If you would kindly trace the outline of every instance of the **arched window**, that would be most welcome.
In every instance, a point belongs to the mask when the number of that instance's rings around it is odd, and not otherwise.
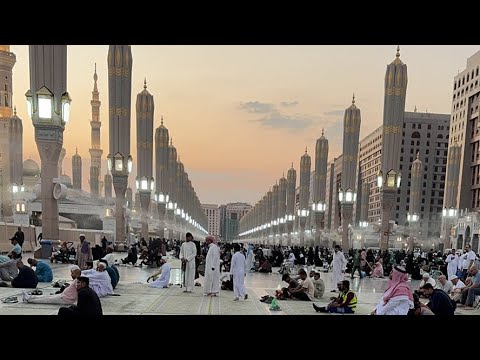
[[[412,138],[420,138],[420,136],[419,132],[415,132],[412,134]]]
[[[442,134],[438,134],[437,138],[439,139],[443,139],[443,135]]]

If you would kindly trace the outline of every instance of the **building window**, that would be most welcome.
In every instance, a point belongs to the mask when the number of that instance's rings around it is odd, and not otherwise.
[[[421,137],[419,133],[420,132],[413,132],[411,137],[414,138],[420,138]]]

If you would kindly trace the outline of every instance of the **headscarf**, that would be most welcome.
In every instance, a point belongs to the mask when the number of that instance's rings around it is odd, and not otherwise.
[[[413,302],[413,297],[412,292],[408,284],[408,275],[404,268],[400,266],[395,266],[393,269],[392,278],[389,282],[388,286],[383,296],[384,304],[386,304],[392,297],[401,296],[408,296],[409,300]]]
[[[209,235],[204,239],[207,240],[211,240],[216,246],[218,242],[218,240],[216,239],[217,238],[211,235]]]
[[[79,266],[77,265],[71,265],[69,268],[70,272],[71,272],[76,269],[81,270]]]

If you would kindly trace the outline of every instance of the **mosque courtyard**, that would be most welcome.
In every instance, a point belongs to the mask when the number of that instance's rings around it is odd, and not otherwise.
[[[203,287],[196,286],[192,294],[184,293],[180,285],[181,273],[179,260],[168,256],[172,268],[170,281],[173,285],[166,289],[149,288],[145,280],[159,268],[135,267],[128,265],[118,265],[121,278],[115,290],[119,296],[108,296],[101,299],[104,315],[316,315],[335,316],[331,314],[316,313],[312,306],[312,302],[289,300],[278,301],[281,311],[269,311],[269,305],[259,301],[261,297],[268,294],[272,296],[279,285],[284,286],[277,268],[273,268],[273,273],[269,274],[259,273],[248,273],[245,280],[248,296],[248,300],[233,301],[234,296],[232,291],[220,291],[220,295],[215,297],[203,296]],[[361,280],[356,276],[352,281],[348,273],[345,279],[351,280],[351,288],[356,292],[358,299],[356,315],[369,315],[381,297],[388,284],[388,279],[375,279],[365,278]],[[9,304],[0,302],[0,315],[56,315],[61,305],[22,303],[22,289],[7,287],[0,287],[0,300],[13,295],[18,297],[18,303]],[[320,306],[324,306],[329,302],[329,298],[337,295],[328,291],[335,288],[331,272],[320,275],[324,282],[326,291],[322,299],[314,303]],[[55,279],[70,279],[69,272],[69,265],[63,264],[51,264]],[[52,294],[59,289],[53,287],[48,283],[39,283],[37,288],[42,290],[43,294]],[[480,315],[480,310],[468,311],[458,307],[455,314],[462,315]],[[420,281],[410,281],[411,290],[418,288]],[[125,253],[114,253],[119,263],[121,258],[126,257]],[[28,257],[32,254],[24,254],[24,263]],[[203,276],[198,281],[203,283]],[[356,316],[347,314],[342,316]]]

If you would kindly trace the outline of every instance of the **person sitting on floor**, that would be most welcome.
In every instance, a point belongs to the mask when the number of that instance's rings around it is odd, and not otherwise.
[[[286,299],[291,297],[289,291],[294,289],[298,287],[298,283],[296,279],[294,279],[291,275],[287,274],[283,274],[282,277],[282,281],[286,282],[288,285],[288,287],[284,287],[276,290],[276,295],[275,293],[276,298],[281,300]]]
[[[446,316],[454,315],[455,307],[456,307],[446,292],[440,289],[434,289],[430,283],[426,283],[422,288],[423,292],[426,297],[430,298],[430,301],[427,305],[430,309],[435,315]]]
[[[384,260],[380,259],[375,263],[373,272],[372,273],[370,277],[373,278],[384,278],[384,274],[383,261]]]
[[[350,284],[348,280],[343,280],[341,286],[339,286],[339,296],[325,307],[319,307],[314,304],[312,304],[314,308],[317,312],[321,312],[328,313],[326,312],[335,313],[354,313],[356,308],[357,300],[356,294],[349,288]]]
[[[315,288],[314,293],[314,297],[316,298],[320,298],[324,295],[325,289],[325,285],[323,281],[320,277],[320,270],[318,269],[316,269],[314,273],[313,279],[312,282]]]
[[[111,295],[114,293],[110,276],[106,270],[106,265],[102,262],[98,262],[96,270],[92,269],[82,271],[82,276],[85,276],[89,278],[89,286],[96,292],[99,297],[102,297],[107,295]]]
[[[455,287],[451,290],[450,295],[451,298],[455,303],[460,302],[462,294],[462,290],[466,285],[459,279],[457,275],[453,275],[450,280],[454,286]]]
[[[0,255],[0,276],[1,280],[6,281],[10,281],[18,275],[17,259],[14,259],[14,254],[10,254],[9,256]]]
[[[154,288],[168,288],[168,286],[170,282],[170,276],[171,268],[170,264],[167,263],[167,258],[166,256],[162,256],[160,260],[160,270],[156,273],[147,278],[147,284],[151,278],[152,279],[154,280],[150,285],[149,283],[149,287]]]
[[[108,246],[106,250],[106,255],[101,259],[106,261],[108,266],[113,266],[111,265],[115,264],[115,257],[113,253],[113,248],[112,246]]]
[[[311,279],[307,277],[306,270],[300,269],[298,273],[302,282],[296,288],[288,290],[291,298],[305,301],[309,301],[313,300],[315,288],[313,284]]]
[[[10,255],[15,254],[15,259],[21,258],[22,253],[22,249],[20,245],[19,246],[18,241],[16,238],[12,238],[11,241],[13,247],[7,255]]]
[[[56,304],[67,305],[74,304],[77,300],[77,290],[76,286],[78,277],[80,277],[81,273],[80,268],[76,265],[70,268],[71,276],[73,280],[68,287],[66,287],[64,291],[58,294],[50,295],[43,295],[35,296],[23,291],[23,302],[28,303]]]
[[[108,266],[107,261],[103,259],[99,260],[99,262],[101,262],[105,264],[106,268],[105,269],[109,276],[111,280],[112,287],[114,290],[119,280],[118,277],[117,273],[113,268],[113,266]]]
[[[59,309],[58,315],[63,316],[96,316],[103,315],[103,312],[100,300],[96,292],[89,287],[89,278],[84,276],[80,276],[77,280],[77,284],[78,298],[77,305],[72,305],[68,307],[63,307]]]
[[[264,259],[261,263],[258,272],[267,273],[271,273],[272,271],[272,267],[270,263],[267,259]]]
[[[39,282],[51,282],[53,279],[53,273],[51,268],[47,263],[31,258],[30,257],[27,261],[30,266],[31,267],[35,267],[35,273],[37,276]]]
[[[430,309],[428,306],[420,302],[419,296],[417,294],[413,293],[414,305],[413,309],[409,309],[409,311],[406,315],[412,316],[433,315],[435,315]]]
[[[428,272],[424,272],[422,276],[422,280],[419,285],[418,289],[414,291],[420,296],[418,297],[424,297],[422,288],[426,283],[430,283],[434,288],[436,287],[436,283],[435,279],[432,278]]]
[[[34,271],[29,267],[24,265],[21,259],[17,259],[17,266],[19,270],[18,275],[13,279],[11,283],[12,287],[17,288],[36,288],[38,283],[38,278]]]

